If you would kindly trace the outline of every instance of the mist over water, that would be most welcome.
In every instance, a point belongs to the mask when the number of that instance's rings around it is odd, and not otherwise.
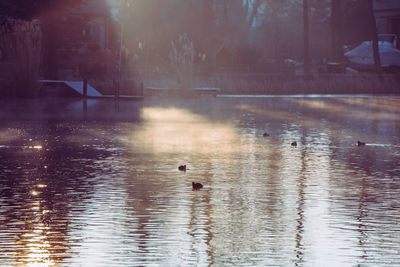
[[[54,100],[56,99],[0,101],[0,266],[358,266],[396,266],[400,261],[400,166],[400,98],[366,98],[362,97],[314,98],[216,98],[202,97],[197,99],[147,99],[142,102],[87,101],[86,105],[80,101]],[[191,181],[203,183],[204,189],[192,192]],[[178,171],[178,165],[187,164],[187,172]],[[366,146],[357,147],[357,140],[367,142]],[[289,145],[297,141],[297,148]]]

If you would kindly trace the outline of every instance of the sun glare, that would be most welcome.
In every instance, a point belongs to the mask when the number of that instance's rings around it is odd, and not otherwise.
[[[135,131],[134,135],[131,140],[133,145],[144,145],[157,152],[180,152],[195,151],[199,153],[210,153],[216,150],[224,152],[231,152],[236,148],[231,145],[234,141],[239,139],[233,125],[212,122],[201,116],[192,113],[186,110],[174,108],[145,108],[142,112],[142,117],[145,122],[143,126]]]
[[[57,266],[56,262],[52,258],[51,248],[52,246],[48,240],[48,226],[41,222],[35,222],[29,225],[29,230],[22,235],[19,241],[20,245],[24,247],[24,249],[18,258],[18,262],[17,266],[42,267]],[[31,210],[35,217],[40,217],[43,213],[40,206],[40,201],[36,201],[32,203]],[[32,194],[37,195],[37,191],[33,191]]]

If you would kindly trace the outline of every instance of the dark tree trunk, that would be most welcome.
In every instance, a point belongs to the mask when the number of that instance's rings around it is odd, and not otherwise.
[[[308,4],[308,0],[303,0],[303,13],[304,33],[304,73],[308,73],[309,71],[310,64],[309,57],[309,13],[308,15],[309,9]]]
[[[58,69],[57,58],[57,37],[59,33],[54,29],[54,21],[48,18],[43,21],[42,25],[43,33],[43,58],[42,67],[43,75],[45,79],[57,79],[57,73]]]
[[[332,59],[337,62],[341,62],[343,59],[343,53],[342,22],[342,16],[341,18],[342,11],[341,0],[332,0],[331,3],[331,16],[332,46]]]
[[[212,30],[214,22],[213,11],[213,0],[203,0],[202,21],[202,42],[201,40],[202,50],[206,53],[205,68],[209,70],[210,70],[212,66],[213,59],[211,58],[213,57],[212,52],[211,43],[212,45],[213,37],[212,39],[213,34]]]
[[[224,0],[224,26],[227,26],[228,24],[228,5],[227,0]]]
[[[203,0],[203,34],[206,35],[206,36],[211,34],[212,27],[213,23],[213,0]]]
[[[377,73],[381,73],[382,72],[380,56],[379,52],[379,48],[377,32],[376,20],[375,20],[373,4],[373,0],[368,0],[368,5],[370,26],[372,30],[372,34],[373,52],[375,67],[375,69]]]

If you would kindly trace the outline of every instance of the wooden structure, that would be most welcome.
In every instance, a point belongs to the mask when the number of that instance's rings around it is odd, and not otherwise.
[[[82,81],[71,81],[49,80],[40,80],[39,82],[41,85],[40,96],[67,97],[83,97],[95,99],[109,99],[132,100],[138,100],[143,99],[143,95],[139,96],[117,95],[104,95],[98,91],[89,84]]]

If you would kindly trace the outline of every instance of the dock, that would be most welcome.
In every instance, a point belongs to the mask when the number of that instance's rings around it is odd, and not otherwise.
[[[152,87],[145,87],[144,90],[144,95],[147,96],[163,96],[172,97],[176,96],[181,97],[197,97],[203,95],[210,95],[216,97],[219,93],[220,95],[220,89],[218,88],[211,88],[205,87],[201,88],[183,89],[168,88]]]
[[[117,97],[114,95],[104,95],[98,91],[87,82],[86,97],[84,91],[84,81],[73,81],[51,80],[38,80],[41,85],[40,95],[43,96],[71,97],[81,97],[81,98],[85,97],[93,99],[115,99],[117,98],[123,100],[138,100],[143,99],[143,96],[117,95]]]

